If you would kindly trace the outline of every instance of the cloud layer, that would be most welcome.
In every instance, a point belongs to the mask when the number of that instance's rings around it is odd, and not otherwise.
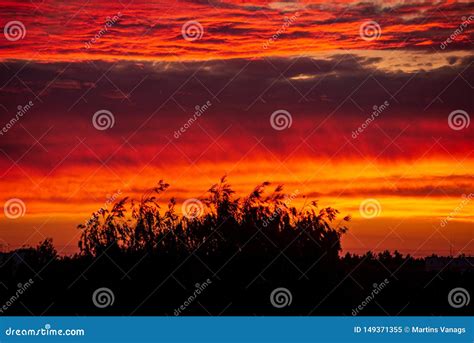
[[[251,2],[235,1],[135,1],[123,4],[106,1],[64,3],[50,0],[30,3],[3,1],[0,22],[3,26],[13,21],[19,21],[24,25],[25,37],[18,41],[1,40],[0,59],[69,60],[165,60],[172,61],[262,57],[267,56],[309,55],[316,52],[332,50],[375,49],[392,49],[409,48],[440,52],[446,50],[469,49],[472,43],[473,31],[468,29],[474,20],[468,2],[461,1],[369,2],[337,1],[329,3],[316,1],[290,1],[280,2],[258,1]],[[454,40],[445,41],[454,34]]]

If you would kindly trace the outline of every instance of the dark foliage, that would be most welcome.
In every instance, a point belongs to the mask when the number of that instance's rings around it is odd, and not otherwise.
[[[161,180],[158,187],[153,190],[153,195],[147,194],[138,202],[130,201],[130,217],[127,216],[127,198],[118,201],[109,212],[107,209],[93,215],[86,225],[78,226],[83,230],[79,246],[82,256],[96,256],[105,251],[133,254],[146,251],[151,254],[178,256],[186,256],[200,249],[200,255],[225,257],[230,256],[244,248],[249,256],[267,255],[274,250],[289,249],[291,256],[314,260],[325,254],[328,259],[336,260],[340,249],[340,237],[348,228],[334,224],[338,211],[329,207],[318,210],[314,201],[300,210],[290,206],[290,202],[284,194],[282,186],[278,186],[273,192],[265,196],[265,189],[270,183],[264,183],[256,187],[252,193],[244,199],[233,199],[233,190],[223,177],[220,183],[209,188],[209,196],[202,201],[202,208],[193,208],[197,211],[204,212],[201,216],[189,215],[177,216],[175,209],[176,202],[173,198],[169,203],[167,210],[162,212],[156,198],[170,186]],[[259,233],[268,239],[264,242],[251,239]],[[350,220],[346,216],[343,221]]]
[[[137,202],[126,198],[116,202],[112,208],[95,212],[87,223],[78,227],[82,232],[79,244],[80,253],[71,257],[58,257],[50,239],[35,248],[24,248],[0,255],[0,281],[5,289],[0,300],[7,303],[18,285],[32,278],[35,284],[6,308],[4,314],[89,315],[172,315],[187,301],[188,305],[178,314],[187,315],[354,315],[354,311],[363,301],[367,302],[356,315],[460,315],[468,313],[469,308],[454,309],[449,306],[446,297],[451,288],[473,285],[473,268],[459,271],[448,268],[427,271],[425,260],[388,252],[375,255],[370,252],[362,256],[347,254],[342,257],[340,239],[347,229],[344,225],[350,218],[338,219],[338,211],[330,207],[319,209],[314,200],[299,210],[291,205],[292,198],[284,195],[281,185],[267,193],[268,183],[258,185],[250,195],[242,199],[236,199],[224,177],[220,183],[212,186],[198,211],[184,216],[176,214],[176,200],[172,199],[164,211],[157,203],[169,185],[161,181],[155,189]],[[115,303],[107,308],[97,308],[92,301],[92,293],[102,286],[114,291]],[[292,293],[292,305],[278,309],[271,305],[270,294],[277,287],[285,287]],[[386,285],[374,299],[366,299],[380,283]],[[209,282],[208,287],[189,301],[204,282]]]

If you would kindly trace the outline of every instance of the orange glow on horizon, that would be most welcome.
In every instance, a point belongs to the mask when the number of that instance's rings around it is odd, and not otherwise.
[[[151,166],[134,169],[118,169],[113,172],[104,167],[96,171],[84,169],[62,170],[53,177],[33,179],[40,187],[35,188],[27,183],[2,183],[0,197],[4,199],[12,194],[25,200],[28,216],[18,220],[3,219],[2,234],[12,246],[21,246],[32,235],[39,239],[40,235],[33,230],[15,228],[45,222],[46,227],[54,226],[56,243],[70,253],[76,250],[76,241],[69,242],[72,235],[76,234],[76,226],[86,221],[93,212],[104,206],[108,199],[115,194],[119,198],[128,197],[139,199],[162,178],[172,186],[158,199],[164,208],[171,197],[177,198],[179,213],[181,203],[188,198],[204,198],[207,189],[227,171],[229,182],[237,192],[236,196],[243,197],[251,192],[258,183],[270,180],[269,192],[279,184],[284,184],[285,193],[290,194],[298,190],[298,195],[290,205],[300,208],[310,200],[319,200],[320,207],[331,206],[341,211],[341,215],[350,214],[354,220],[348,224],[351,229],[344,241],[349,250],[358,251],[363,248],[356,240],[363,240],[369,248],[378,232],[390,233],[384,223],[400,223],[399,231],[407,241],[399,250],[413,251],[419,242],[410,232],[418,227],[439,226],[440,233],[448,230],[438,224],[445,218],[451,215],[448,232],[456,231],[459,243],[472,241],[472,231],[466,228],[474,223],[473,204],[469,203],[452,214],[461,204],[463,199],[460,194],[443,194],[438,189],[456,189],[459,184],[472,184],[472,177],[466,175],[474,166],[473,161],[463,165],[462,169],[457,169],[448,161],[425,161],[413,165],[409,162],[367,164],[353,161],[332,162],[303,159],[298,163],[285,163],[276,168],[276,163],[246,160],[237,165],[230,163],[199,163],[194,166],[177,165],[164,169]],[[381,205],[381,214],[373,219],[362,218],[358,207],[366,199],[376,199]],[[433,246],[444,247],[441,235]],[[472,252],[473,246],[471,242],[463,251]],[[453,168],[459,176],[453,178]],[[81,189],[83,182],[87,182],[87,187]],[[433,196],[435,185],[439,191]],[[48,232],[51,228],[40,232]]]

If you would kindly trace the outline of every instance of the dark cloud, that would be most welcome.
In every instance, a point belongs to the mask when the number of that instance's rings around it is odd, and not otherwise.
[[[10,62],[5,65],[0,81],[3,86],[0,102],[6,110],[0,113],[2,127],[15,116],[17,106],[33,101],[34,107],[0,139],[0,148],[13,159],[21,157],[47,129],[52,128],[41,142],[45,146],[37,145],[22,163],[37,167],[55,165],[85,137],[91,149],[81,144],[68,159],[67,163],[83,165],[97,164],[120,148],[110,161],[116,165],[139,163],[145,157],[150,158],[172,140],[177,147],[171,144],[163,155],[164,160],[172,157],[178,149],[199,156],[214,138],[226,130],[219,144],[229,149],[227,153],[217,147],[212,151],[212,158],[231,160],[252,147],[256,137],[263,137],[265,143],[275,155],[289,154],[305,140],[315,149],[304,154],[331,156],[337,152],[342,156],[378,156],[382,158],[416,158],[429,149],[435,155],[461,156],[472,148],[473,131],[469,129],[458,132],[449,128],[447,118],[450,112],[460,108],[472,114],[471,88],[466,80],[473,79],[472,58],[465,58],[438,68],[408,72],[380,69],[385,62],[381,57],[366,57],[359,55],[344,54],[316,59],[305,57],[291,59],[275,58],[248,60],[220,60],[178,63],[125,62],[41,63]],[[277,135],[269,122],[270,114],[283,108],[293,115],[292,129]],[[210,110],[177,141],[173,141],[173,134],[193,116],[196,106],[201,106],[209,100],[212,104]],[[115,115],[114,129],[98,132],[92,125],[92,115],[103,108]],[[351,138],[353,133],[373,115],[374,108],[388,101],[389,107],[355,139]],[[0,157],[6,167],[12,163],[6,158]],[[122,144],[126,138],[131,140],[132,147]],[[380,156],[380,146],[390,146]],[[265,150],[257,149],[256,154],[264,154]],[[390,143],[397,136],[397,144]],[[441,138],[440,145],[434,143]]]
[[[416,63],[400,63],[400,70],[383,70],[378,67],[383,63],[382,57],[365,57],[347,54],[318,59],[304,57],[292,59],[272,58],[250,60],[221,60],[179,63],[164,62],[154,63],[121,62],[115,63],[96,62],[82,63],[36,63],[12,62],[5,65],[0,82],[3,86],[0,102],[10,110],[38,94],[41,101],[49,101],[53,107],[71,108],[79,98],[91,105],[106,102],[113,93],[113,100],[129,95],[134,107],[141,110],[150,109],[173,96],[184,106],[193,106],[203,99],[215,96],[227,107],[242,109],[250,105],[261,93],[263,101],[275,94],[282,94],[274,102],[279,105],[300,104],[309,108],[308,102],[324,107],[337,105],[351,94],[354,100],[362,107],[372,106],[376,100],[389,99],[393,96],[404,109],[425,109],[440,93],[443,101],[437,108],[467,107],[472,106],[469,96],[469,85],[465,81],[473,78],[472,58],[461,59],[452,55],[444,66],[423,71],[431,64],[422,61],[417,72]],[[332,102],[321,103],[316,96],[322,93]],[[413,72],[402,72],[407,65],[415,67]],[[126,106],[130,103],[126,101],[119,106]]]

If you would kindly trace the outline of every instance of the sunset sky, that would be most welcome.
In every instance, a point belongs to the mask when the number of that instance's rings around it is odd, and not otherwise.
[[[6,209],[0,214],[0,251],[34,244],[50,236],[62,254],[75,253],[80,232],[76,227],[116,195],[138,198],[162,178],[171,185],[161,201],[176,197],[179,205],[188,198],[198,198],[225,173],[240,197],[264,181],[284,185],[286,193],[299,193],[292,205],[302,207],[308,199],[318,199],[321,206],[332,206],[353,217],[343,241],[343,250],[358,253],[388,249],[416,255],[474,253],[474,123],[470,123],[474,108],[473,7],[468,1],[382,1],[378,2],[336,1],[120,1],[84,1],[64,2],[48,1],[1,1],[0,22],[0,201],[3,209],[10,199],[20,199],[27,209],[23,216],[13,219]],[[364,216],[359,206],[368,202],[379,207],[375,217]],[[96,112],[110,121],[94,122]]]

